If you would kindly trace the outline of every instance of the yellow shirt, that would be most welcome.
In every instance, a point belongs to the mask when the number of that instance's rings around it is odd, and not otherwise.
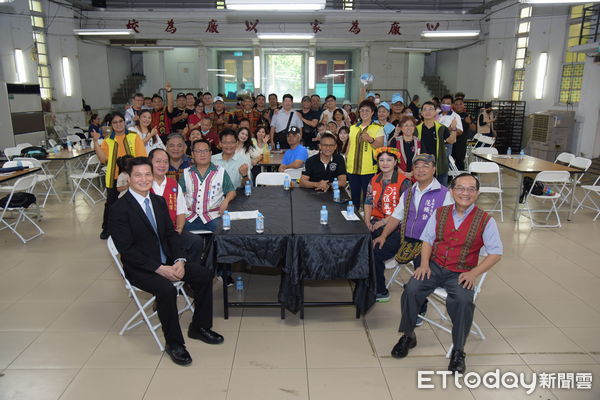
[[[135,152],[134,157],[147,156],[146,150],[142,140],[140,136],[136,134],[135,148]],[[123,156],[127,154],[125,147],[123,143],[127,135],[115,135],[114,139],[118,145],[117,152],[117,158]],[[105,139],[101,145],[101,149],[108,158],[108,154],[109,150],[108,148],[108,144]],[[121,171],[118,171],[118,168],[115,168],[114,175],[114,179],[116,179]]]
[[[350,127],[349,140],[346,164],[347,172],[351,174],[364,175],[373,174],[377,172],[377,162],[375,156],[375,150],[370,143],[360,140],[360,135],[363,131],[359,123]],[[384,136],[384,131],[381,125],[373,122],[365,128],[369,136],[374,139]]]

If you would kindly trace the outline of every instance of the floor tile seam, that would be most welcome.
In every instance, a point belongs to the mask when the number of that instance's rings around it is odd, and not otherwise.
[[[234,352],[231,362],[231,365],[229,369],[229,376],[227,382],[226,395],[226,399],[229,399],[230,389],[232,377],[238,349],[239,339],[240,333],[240,329],[238,329],[236,339],[235,345]],[[242,310],[240,318],[239,326],[241,329],[241,324],[246,308],[242,308]]]
[[[43,331],[39,331],[36,333],[38,333],[36,337],[16,356],[7,365],[4,369],[0,370],[0,374],[5,373],[5,371],[9,369],[12,364],[32,345],[38,338],[42,335]]]
[[[393,399],[394,397],[391,390],[387,377],[384,371],[381,359],[378,353],[368,325],[368,322],[364,315],[361,318],[366,335],[373,354],[377,359],[378,365],[379,363],[379,368],[386,384],[387,390],[389,395],[389,399]]]

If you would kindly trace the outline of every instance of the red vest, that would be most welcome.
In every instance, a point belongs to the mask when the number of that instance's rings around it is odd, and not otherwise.
[[[162,196],[166,201],[170,217],[175,227],[176,227],[177,205],[178,187],[178,183],[172,178],[166,177],[166,185]],[[154,193],[154,192],[151,188],[151,192]]]
[[[392,176],[391,182],[385,187],[385,193],[383,190],[381,180],[382,182],[383,177],[382,173],[379,173],[374,176],[371,181],[371,185],[373,194],[373,208],[370,216],[380,219],[386,218],[387,216],[391,215],[399,202],[402,194],[401,189],[403,183],[407,178],[401,173],[395,170]]]
[[[490,218],[487,213],[475,206],[466,218],[460,225],[459,230],[455,228],[452,212],[455,205],[442,206],[436,210],[436,238],[433,246],[432,255],[432,259],[440,266],[454,272],[466,272],[477,266],[480,249],[483,247],[483,232]]]

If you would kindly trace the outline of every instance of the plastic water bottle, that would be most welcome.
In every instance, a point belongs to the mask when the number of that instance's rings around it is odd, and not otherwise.
[[[512,154],[512,150],[511,147],[508,147],[506,155],[507,154],[509,156],[513,155]]]
[[[333,182],[332,183],[332,188],[335,192],[335,190],[339,190],[339,183],[337,178],[334,178]]]
[[[67,147],[68,151],[72,151],[73,149],[72,143],[69,139],[67,142]]]
[[[93,139],[90,143],[90,147],[93,151],[94,149],[94,145],[95,147]]]
[[[333,192],[333,201],[337,203],[341,202],[340,201],[340,190],[338,189],[334,189]]]
[[[289,175],[286,175],[284,178],[284,182],[283,187],[286,191],[290,190],[290,179]]]
[[[224,211],[222,218],[223,230],[230,230],[231,226],[231,219],[230,215],[228,211]]]
[[[261,214],[263,213],[258,212],[256,219],[256,232],[260,234],[262,234],[264,231],[264,216]]]
[[[521,159],[524,158],[525,154],[524,149],[521,149],[520,153],[520,157]]]
[[[281,149],[280,144],[278,141],[276,144],[276,150],[279,151],[280,151],[280,147]]]
[[[249,179],[247,182],[246,180],[244,192],[246,197],[249,197],[251,194],[252,190],[251,185]]]
[[[22,162],[19,160],[17,162],[17,166],[18,168],[22,168],[23,166]]]
[[[243,291],[244,289],[244,284],[242,276],[238,276],[236,279],[235,283],[235,287],[236,291]]]
[[[320,211],[320,224],[323,225],[327,225],[328,223],[328,211],[325,205],[323,205],[321,210]]]
[[[354,206],[352,202],[353,201],[349,201],[348,205],[347,206],[347,210],[348,217],[352,217],[350,216],[354,215]]]

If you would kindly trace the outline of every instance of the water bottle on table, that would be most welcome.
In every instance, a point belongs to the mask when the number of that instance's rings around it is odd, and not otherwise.
[[[224,211],[222,218],[223,230],[229,230],[231,227],[231,219],[230,215],[228,211]]]
[[[19,160],[17,162],[17,166],[18,168],[22,168],[23,166],[22,162]]]
[[[349,201],[347,206],[347,210],[346,211],[349,218],[354,215],[354,206],[352,201]]]
[[[276,144],[276,150],[279,152],[281,148],[280,145],[280,144],[278,141]]]
[[[341,202],[340,201],[340,190],[338,189],[334,189],[333,192],[333,201],[337,203]]]
[[[69,139],[67,142],[67,147],[68,151],[72,151],[73,149],[72,143]]]
[[[245,188],[244,192],[246,197],[249,197],[251,195],[251,191],[252,191],[250,182],[248,179],[245,184]]]
[[[335,190],[339,190],[339,183],[337,177],[335,178],[334,179],[332,183],[332,188],[335,192]]]
[[[508,147],[506,155],[507,154],[509,156],[513,155],[512,154],[512,150],[511,147]]]
[[[327,225],[328,223],[328,211],[325,205],[323,205],[321,210],[320,211],[320,224],[323,225]]]
[[[524,149],[521,149],[520,154],[520,158],[523,159],[525,155]]]
[[[242,276],[238,276],[236,279],[235,284],[236,291],[243,291],[244,289],[244,284]]]
[[[256,219],[256,232],[260,234],[264,232],[264,215],[263,217],[262,213],[258,212]]]
[[[285,191],[290,190],[290,179],[289,175],[286,174],[285,178],[284,176],[284,182],[283,187]]]

